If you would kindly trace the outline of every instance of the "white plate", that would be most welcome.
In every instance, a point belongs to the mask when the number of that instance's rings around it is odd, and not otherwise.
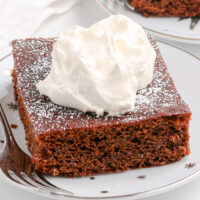
[[[51,197],[55,199],[71,199],[72,197],[77,199],[81,198],[90,199],[118,198],[123,199],[136,199],[153,195],[175,188],[187,182],[200,173],[200,155],[199,157],[200,147],[199,143],[200,139],[199,129],[200,113],[200,96],[199,92],[200,80],[199,76],[200,72],[200,60],[190,54],[172,46],[159,42],[160,49],[172,77],[178,90],[189,105],[193,113],[190,128],[190,133],[191,137],[190,142],[191,150],[191,154],[180,161],[166,166],[149,168],[136,170],[131,170],[127,172],[111,174],[112,175],[101,175],[95,176],[95,180],[91,180],[89,177],[81,178],[69,178],[45,176],[47,180],[51,182],[55,185],[71,192],[73,194],[68,196],[70,197],[59,195],[57,196],[49,193],[49,192],[27,187],[22,187],[25,189],[43,195]],[[24,137],[25,135],[22,124],[19,118],[18,112],[8,109],[7,103],[13,102],[13,92],[10,75],[9,75],[13,65],[12,57],[10,55],[9,57],[0,62],[0,101],[3,105],[10,123],[15,123],[20,127],[12,130],[19,146],[27,153],[27,150]],[[108,193],[101,193],[101,191],[108,191]]]
[[[123,14],[131,18],[146,29],[149,32],[156,36],[162,39],[166,39],[174,41],[189,43],[191,43],[200,44],[200,20],[193,30],[191,29],[190,28],[191,22],[191,18],[182,20],[179,19],[181,18],[173,17],[151,17],[147,18],[142,16],[141,14],[136,12],[137,11],[132,11],[121,3],[120,4],[120,0],[97,0],[98,3],[108,12],[112,14]]]

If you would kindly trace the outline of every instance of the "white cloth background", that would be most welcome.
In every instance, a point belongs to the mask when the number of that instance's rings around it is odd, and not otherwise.
[[[0,55],[0,59],[6,56],[10,53],[9,42],[12,40],[19,38],[33,37],[35,32],[40,25],[49,17],[53,15],[58,15],[68,11],[75,5],[82,0],[0,0]]]

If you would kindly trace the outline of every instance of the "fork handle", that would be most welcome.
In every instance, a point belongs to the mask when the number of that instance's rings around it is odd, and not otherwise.
[[[0,103],[0,116],[4,131],[3,130],[5,138],[7,143],[11,143],[11,141],[15,143],[16,143],[16,142],[14,138],[9,124],[3,109],[2,105]]]

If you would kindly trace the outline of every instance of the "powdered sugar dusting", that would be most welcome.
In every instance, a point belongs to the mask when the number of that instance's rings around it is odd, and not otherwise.
[[[68,108],[54,104],[48,97],[40,94],[35,85],[46,77],[50,71],[52,59],[51,56],[54,40],[52,39],[37,39],[17,40],[12,42],[14,59],[15,63],[15,68],[17,76],[17,86],[24,100],[25,107],[31,118],[33,126],[38,134],[42,134],[51,131],[66,130],[74,128],[86,128],[102,126],[107,126],[117,124],[132,123],[141,120],[146,120],[153,117],[159,117],[165,115],[180,114],[190,112],[188,107],[181,98],[174,87],[173,83],[166,69],[164,62],[156,45],[154,40],[150,37],[151,44],[155,48],[157,55],[154,72],[154,77],[152,82],[148,87],[138,91],[136,104],[133,111],[119,116],[109,116],[105,114],[104,116],[97,116],[93,113],[84,113],[74,109]]]

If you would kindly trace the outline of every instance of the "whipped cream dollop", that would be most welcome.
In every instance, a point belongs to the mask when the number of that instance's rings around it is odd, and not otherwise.
[[[110,115],[118,115],[134,109],[136,98],[136,91],[145,87],[152,82],[154,65],[156,54],[149,42],[145,32],[141,27],[129,18],[122,15],[113,15],[95,24],[88,28],[77,27],[60,36],[54,45],[52,55],[52,67],[48,77],[36,85],[41,94],[47,95],[53,102],[60,105],[77,109],[85,112],[88,111],[95,112],[98,116],[107,111]]]

